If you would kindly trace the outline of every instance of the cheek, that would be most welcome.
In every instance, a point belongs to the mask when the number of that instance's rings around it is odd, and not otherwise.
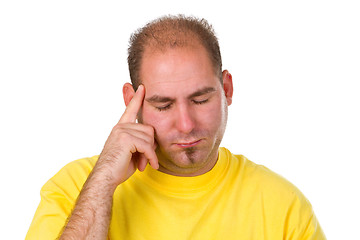
[[[155,131],[158,135],[163,132],[168,128],[170,122],[168,118],[165,115],[160,112],[155,110],[151,110],[148,108],[144,107],[142,113],[142,115],[143,123],[151,126],[154,127]]]
[[[200,119],[199,120],[203,126],[207,126],[211,128],[217,128],[224,120],[224,115],[225,117],[223,105],[222,106],[221,101],[214,101],[213,104],[210,104],[202,109],[201,113],[198,119]]]
[[[209,116],[203,121],[207,121],[202,123],[204,124],[202,124],[207,130],[208,131],[214,134],[216,132],[217,132],[221,125],[223,121],[222,117],[221,116],[220,112],[217,112],[217,114],[213,113],[209,113]]]

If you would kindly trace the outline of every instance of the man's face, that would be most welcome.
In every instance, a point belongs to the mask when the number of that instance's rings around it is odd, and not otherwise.
[[[155,138],[158,144],[156,152],[159,159],[160,166],[159,170],[173,175],[186,176],[200,175],[210,170],[217,161],[218,153],[218,148],[224,134],[227,118],[227,105],[231,103],[231,97],[227,100],[225,95],[229,95],[225,88],[225,94],[218,76],[214,72],[213,67],[206,51],[202,46],[198,45],[192,47],[188,47],[169,49],[164,52],[146,50],[144,55],[141,67],[140,76],[146,91],[145,98],[140,117],[140,122],[153,126],[155,130]],[[231,81],[231,74],[228,80],[223,73],[223,81]],[[232,96],[232,82],[231,84],[231,94]]]

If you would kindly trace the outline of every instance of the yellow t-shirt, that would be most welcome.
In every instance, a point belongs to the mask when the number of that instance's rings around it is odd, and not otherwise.
[[[120,239],[132,240],[149,239],[183,240],[188,239],[240,239],[244,240],[265,239],[293,239],[326,239],[315,216],[310,203],[297,188],[283,178],[263,166],[255,164],[241,155],[234,155],[225,148],[220,148],[218,161],[212,170],[202,175],[194,177],[179,177],[165,174],[148,167],[143,173],[138,171],[125,182],[117,187],[114,196],[112,218],[109,230],[109,239],[115,240]],[[27,235],[26,239],[46,240],[55,239],[61,231],[83,185],[96,162],[98,156],[90,158],[81,159],[68,164],[44,185],[41,191],[41,201]]]

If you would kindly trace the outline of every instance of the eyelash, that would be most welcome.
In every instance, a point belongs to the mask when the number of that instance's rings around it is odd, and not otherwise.
[[[205,103],[208,102],[208,99],[204,99],[206,100],[197,101],[193,100],[194,103],[200,105]]]
[[[170,108],[172,104],[168,104],[170,105],[167,105],[163,107],[157,107],[155,108],[159,111],[164,111],[170,109]],[[197,105],[200,105],[205,103],[208,102],[208,99],[204,99],[206,100],[198,101],[192,100],[193,103]]]
[[[168,110],[171,106],[173,104],[168,104],[170,105],[167,105],[163,107],[156,107],[157,110],[162,111]]]

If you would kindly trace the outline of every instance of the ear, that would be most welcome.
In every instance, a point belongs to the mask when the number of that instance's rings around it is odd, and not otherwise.
[[[128,105],[133,97],[135,93],[133,86],[129,83],[125,83],[123,87],[123,97],[125,105],[128,106]]]
[[[228,70],[224,70],[222,73],[223,87],[225,95],[227,102],[228,105],[231,105],[232,102],[233,90],[232,76],[229,72]]]

